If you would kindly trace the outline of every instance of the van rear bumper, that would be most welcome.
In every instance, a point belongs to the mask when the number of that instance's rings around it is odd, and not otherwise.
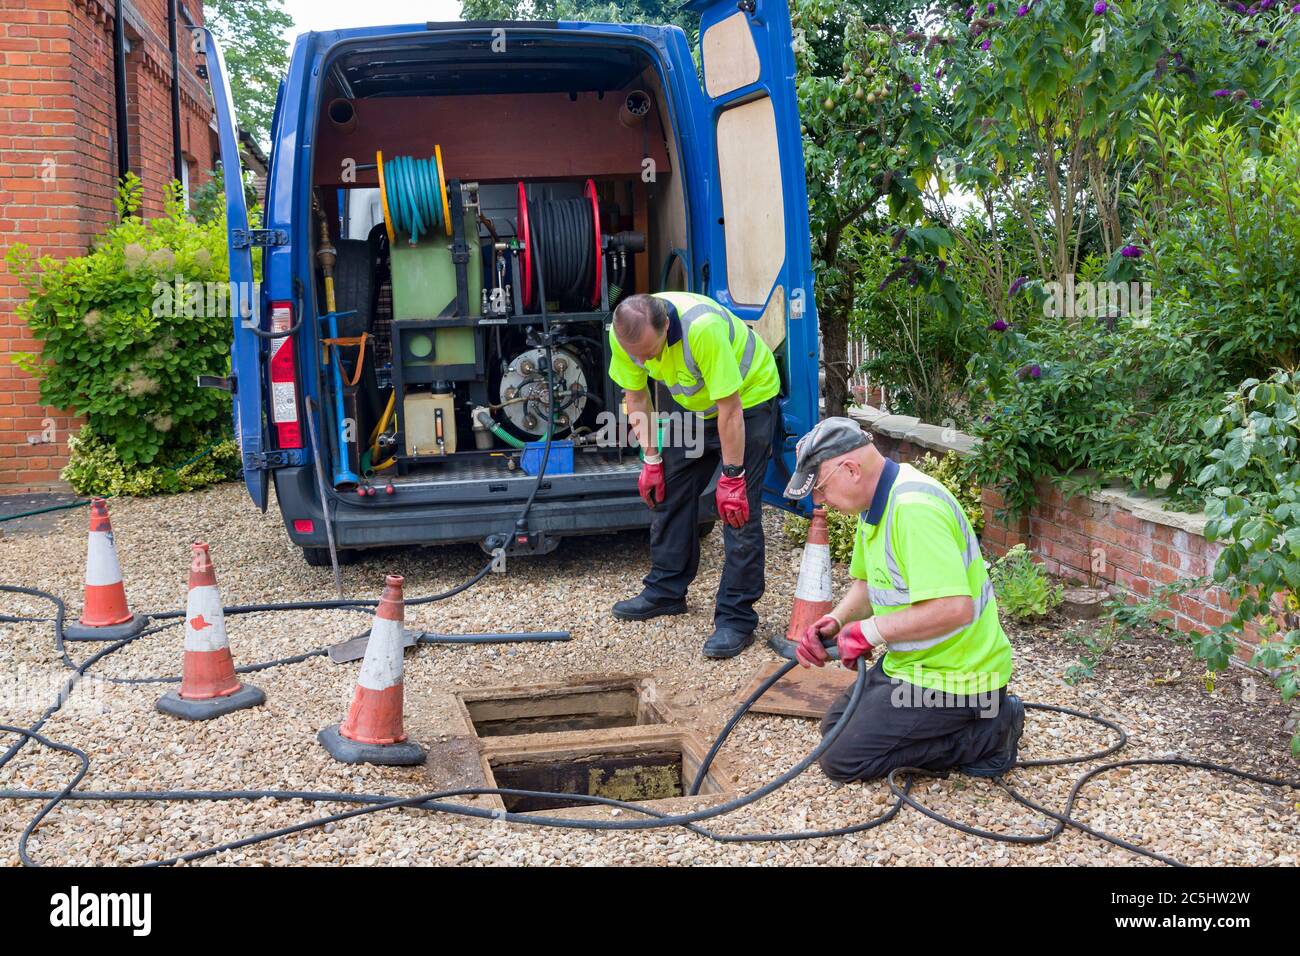
[[[335,540],[340,549],[358,549],[402,545],[423,545],[467,542],[480,543],[491,534],[511,534],[524,501],[437,503],[404,503],[371,499],[364,503],[339,502],[333,510]],[[538,497],[529,512],[526,530],[556,537],[610,532],[649,527],[652,514],[637,494],[633,480],[631,494],[565,496],[561,498]],[[326,547],[328,543],[313,471],[306,466],[280,469],[274,472],[277,501],[291,541],[300,547]],[[295,520],[312,520],[312,532],[296,531]]]

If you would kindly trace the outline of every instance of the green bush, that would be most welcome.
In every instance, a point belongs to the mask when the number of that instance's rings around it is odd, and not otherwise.
[[[1094,257],[1083,265],[1077,283],[1149,281],[1150,307],[1130,302],[1107,315],[1048,315],[1026,330],[1015,326],[990,329],[988,343],[971,363],[973,384],[984,400],[984,413],[972,428],[981,441],[975,460],[975,478],[1004,492],[1010,511],[1023,511],[1035,503],[1034,481],[1042,476],[1059,481],[1075,493],[1116,478],[1143,490],[1162,489],[1178,506],[1198,508],[1202,499],[1195,482],[1212,448],[1199,425],[1220,406],[1222,394],[1247,377],[1266,377],[1273,368],[1300,364],[1300,111],[1279,111],[1263,131],[1213,119],[1195,124],[1180,115],[1180,102],[1151,97],[1140,115],[1143,160],[1132,191],[1136,241],[1104,263]],[[1049,287],[1032,281],[1025,291],[1046,303]]]
[[[234,440],[218,433],[191,454],[174,453],[164,456],[150,465],[129,465],[121,460],[114,447],[100,439],[86,426],[69,441],[71,459],[60,474],[81,496],[147,496],[191,491],[240,477],[242,467],[238,446]]]
[[[1273,673],[1286,701],[1300,693],[1300,622],[1297,618],[1300,590],[1300,371],[1279,371],[1263,382],[1248,380],[1229,396],[1221,414],[1206,421],[1206,432],[1218,443],[1199,478],[1200,484],[1208,490],[1206,539],[1224,543],[1213,573],[1214,582],[1225,587],[1238,607],[1226,624],[1198,637],[1193,645],[1212,670],[1224,670],[1237,649],[1242,630],[1253,623],[1263,636],[1250,663]],[[1300,754],[1299,733],[1292,746]]]
[[[1063,591],[1062,585],[1053,585],[1042,567],[1034,561],[1031,553],[1025,545],[1019,543],[991,565],[990,574],[999,611],[1017,620],[1024,621],[1044,616],[1061,603]]]
[[[839,563],[847,563],[851,561],[858,517],[856,514],[846,514],[827,507],[828,535],[832,560]],[[792,546],[802,548],[806,543],[810,520],[789,513],[784,520],[783,533]]]
[[[100,237],[86,255],[61,261],[46,257],[34,259],[25,245],[14,246],[6,260],[30,294],[17,310],[42,345],[41,353],[15,356],[15,362],[39,380],[42,402],[85,416],[91,433],[109,445],[124,467],[149,466],[197,452],[230,417],[228,394],[196,386],[196,375],[228,375],[232,332],[228,301],[230,291],[224,217],[200,226],[187,215],[178,187],[170,189],[163,217],[147,221],[138,216],[143,188],[134,176],[121,189],[118,200],[119,221]]]

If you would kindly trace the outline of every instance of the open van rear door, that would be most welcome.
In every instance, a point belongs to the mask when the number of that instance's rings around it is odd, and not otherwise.
[[[260,327],[261,302],[254,280],[252,249],[256,237],[251,233],[242,175],[237,120],[223,55],[211,32],[204,28],[203,38],[208,74],[214,100],[224,181],[228,230],[230,289],[229,303],[233,328],[231,382],[234,428],[241,452],[244,476],[250,497],[261,510],[266,511],[268,496],[268,473],[266,469],[263,406],[262,342],[253,330]]]
[[[700,269],[705,291],[747,321],[776,353],[789,392],[778,431],[777,454],[764,483],[767,501],[784,504],[782,492],[793,463],[794,442],[815,423],[818,412],[818,332],[813,296],[808,206],[801,131],[796,92],[793,40],[787,0],[688,0],[686,6],[700,14],[704,107],[697,128],[710,183],[703,247],[708,270]]]

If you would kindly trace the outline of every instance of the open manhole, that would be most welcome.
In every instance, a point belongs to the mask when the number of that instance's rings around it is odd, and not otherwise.
[[[469,691],[459,694],[475,732],[480,738],[597,730],[663,724],[669,722],[658,702],[653,680],[643,677],[621,677],[580,683]]]
[[[513,751],[494,747],[484,756],[496,787],[604,797],[629,802],[643,803],[683,797],[692,784],[706,749],[692,733],[668,728],[660,732],[644,731],[616,731],[592,735],[592,739],[581,744],[572,742],[550,748],[534,746]],[[589,807],[593,805],[578,799],[502,795],[505,808],[513,812],[551,811],[573,807]],[[733,789],[729,775],[715,764],[702,782],[700,794],[719,794]]]

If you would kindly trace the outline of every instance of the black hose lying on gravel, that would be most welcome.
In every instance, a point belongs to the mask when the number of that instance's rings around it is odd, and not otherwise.
[[[809,754],[781,775],[752,792],[711,807],[685,814],[669,814],[645,806],[603,797],[502,788],[462,788],[399,798],[390,795],[286,790],[192,791],[79,791],[75,789],[90,768],[89,756],[79,748],[41,736],[38,729],[61,707],[81,676],[94,664],[132,642],[161,629],[156,627],[104,647],[79,665],[67,656],[63,640],[64,603],[56,595],[30,588],[0,585],[1,591],[45,598],[55,606],[55,644],[66,666],[74,671],[54,704],[29,728],[0,724],[0,731],[20,736],[0,759],[2,769],[28,740],[77,757],[81,766],[61,791],[0,790],[0,799],[45,800],[19,837],[19,856],[24,865],[37,866],[28,853],[28,841],[43,821],[64,800],[169,802],[273,799],[362,804],[354,808],[144,865],[158,866],[189,862],[374,812],[405,808],[534,826],[597,831],[621,831],[680,827],[717,842],[783,842],[841,836],[870,830],[892,820],[905,804],[956,831],[995,841],[1025,844],[1047,843],[1068,826],[1113,845],[1171,865],[1182,865],[1177,861],[1101,831],[1073,818],[1070,814],[1085,783],[1110,770],[1134,766],[1182,766],[1224,773],[1256,783],[1300,789],[1300,781],[1267,776],[1213,763],[1181,758],[1128,760],[1103,764],[1084,772],[1075,780],[1062,812],[1053,811],[1020,794],[999,777],[993,780],[1020,804],[1055,821],[1052,829],[1040,834],[1004,834],[972,827],[925,807],[911,793],[914,776],[948,776],[919,768],[897,768],[886,778],[895,802],[883,813],[869,820],[832,829],[766,833],[719,833],[697,824],[745,807],[785,786],[817,760],[845,729],[861,697],[867,668],[859,668],[849,702],[839,720]],[[592,820],[505,811],[445,802],[450,798],[484,795],[533,798],[559,798],[636,813],[650,819]],[[1083,756],[1020,761],[1015,768],[1076,764],[1111,757],[1128,743],[1126,731],[1103,718],[1064,707],[1029,703],[1026,707],[1090,720],[1119,735],[1117,743]],[[712,745],[688,793],[697,794],[709,765],[743,715],[772,686],[797,664],[792,660],[763,682],[739,707]],[[319,651],[247,667],[259,669],[298,662],[324,653]],[[907,775],[902,786],[894,778]]]

